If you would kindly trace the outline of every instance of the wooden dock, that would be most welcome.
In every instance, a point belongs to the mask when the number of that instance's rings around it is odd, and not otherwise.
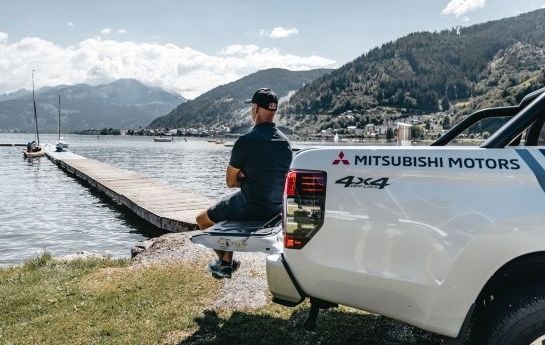
[[[212,205],[212,200],[190,191],[180,189],[134,172],[122,169],[69,152],[47,152],[46,156],[64,171],[82,181],[90,187],[102,193],[115,202],[124,206],[141,218],[157,227],[166,231],[175,232],[194,230],[197,226],[195,220],[198,212]]]

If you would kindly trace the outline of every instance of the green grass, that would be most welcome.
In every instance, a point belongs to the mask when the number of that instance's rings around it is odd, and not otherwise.
[[[196,328],[195,320],[217,292],[218,282],[191,267],[170,265],[141,268],[128,268],[128,261],[107,259],[64,262],[54,261],[46,254],[19,267],[0,270],[0,344],[148,344],[175,343],[187,333]]]
[[[398,322],[371,314],[343,307],[321,312],[317,332],[306,332],[302,328],[309,306],[304,304],[294,309],[272,304],[257,309],[213,311],[206,309],[217,293],[220,283],[209,276],[204,269],[195,269],[194,265],[167,265],[138,268],[131,267],[128,260],[97,259],[60,262],[45,254],[21,266],[0,270],[0,344],[230,344],[401,344],[435,345],[441,343],[437,337]]]

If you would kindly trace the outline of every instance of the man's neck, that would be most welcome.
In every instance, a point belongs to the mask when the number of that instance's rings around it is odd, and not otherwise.
[[[255,125],[258,125],[264,123],[271,123],[273,122],[271,118],[271,120],[263,120],[258,117],[255,122]]]

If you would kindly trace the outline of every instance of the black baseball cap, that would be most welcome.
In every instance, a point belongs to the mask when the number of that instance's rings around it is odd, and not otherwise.
[[[278,106],[278,99],[275,93],[269,88],[261,88],[256,91],[251,99],[245,100],[245,103],[254,103],[261,107],[272,111],[276,111]]]

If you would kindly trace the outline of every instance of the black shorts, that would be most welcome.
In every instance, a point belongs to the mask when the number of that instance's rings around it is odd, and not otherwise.
[[[242,211],[245,207],[245,203],[241,196],[240,191],[232,194],[228,194],[222,197],[213,205],[207,210],[207,214],[210,219],[215,223],[226,220],[244,220],[243,216]]]
[[[227,220],[268,220],[280,213],[280,210],[269,210],[262,207],[253,207],[245,201],[240,191],[230,194],[228,194],[219,199],[218,201],[207,210],[208,217],[215,223]]]

